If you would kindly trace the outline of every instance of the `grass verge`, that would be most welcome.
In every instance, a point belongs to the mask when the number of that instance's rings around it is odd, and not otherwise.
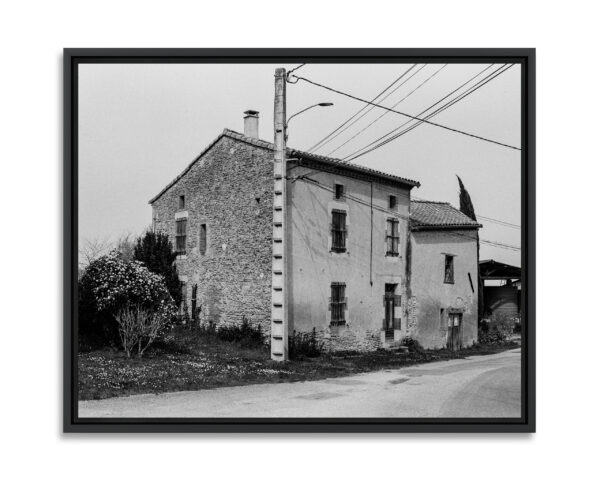
[[[483,355],[496,353],[520,346],[513,341],[498,345],[478,345],[456,352],[442,350],[401,353],[383,350],[368,353],[344,352],[324,354],[315,358],[301,358],[285,363],[271,361],[267,348],[247,348],[240,342],[228,342],[220,340],[212,335],[200,335],[196,332],[181,329],[150,349],[142,359],[127,359],[123,352],[113,349],[106,349],[80,353],[78,358],[79,374],[79,400],[97,399],[146,393],[159,393],[203,389],[261,383],[274,383],[303,381],[337,377],[378,370],[396,368],[434,361],[455,359],[473,355]]]

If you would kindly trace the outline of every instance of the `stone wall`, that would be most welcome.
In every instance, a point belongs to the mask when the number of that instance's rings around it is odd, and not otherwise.
[[[186,254],[177,258],[177,267],[180,278],[186,282],[185,292],[187,313],[191,316],[192,288],[197,284],[197,308],[199,321],[222,325],[226,323],[240,323],[244,318],[255,325],[261,325],[267,336],[270,331],[272,206],[273,192],[272,168],[273,156],[271,150],[223,136],[210,148],[171,186],[153,203],[153,222],[155,230],[167,233],[175,247],[176,217],[187,216]],[[207,225],[207,249],[203,255],[198,248],[201,224]],[[185,195],[185,208],[179,209],[179,195]]]

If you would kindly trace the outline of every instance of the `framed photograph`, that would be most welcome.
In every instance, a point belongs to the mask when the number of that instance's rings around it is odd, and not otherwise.
[[[534,432],[535,424],[535,49],[64,49],[64,431],[69,432]]]

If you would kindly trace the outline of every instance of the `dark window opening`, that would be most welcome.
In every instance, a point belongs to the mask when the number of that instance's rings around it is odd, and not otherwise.
[[[444,283],[454,284],[454,256],[450,255],[445,255],[445,264]]]
[[[191,310],[191,312],[192,320],[197,320],[198,315],[197,306],[197,291],[198,287],[195,283],[192,288]]]
[[[387,219],[386,240],[386,255],[391,256],[399,256],[399,243],[400,239],[399,232],[399,219]]]
[[[199,251],[202,256],[206,253],[207,245],[207,225],[205,224],[201,224],[200,226],[199,239]]]
[[[342,325],[346,324],[345,317],[345,312],[347,309],[347,299],[345,296],[345,283],[335,282],[331,284],[331,296],[329,300],[331,313],[331,326]]]
[[[180,283],[181,293],[181,301],[179,307],[179,314],[180,318],[184,318],[187,312],[187,301],[186,303],[187,297],[186,282],[181,281]]]
[[[187,223],[187,219],[183,218],[185,219],[180,219],[176,220],[176,253],[181,254],[186,254],[186,237]]]
[[[397,197],[394,195],[390,195],[389,198],[389,208],[391,209],[395,209],[397,205]]]
[[[340,184],[335,184],[335,198],[338,199],[342,199],[344,196],[344,185]]]
[[[446,327],[444,316],[445,309],[441,307],[440,312],[440,327],[441,329],[445,329]]]
[[[332,251],[337,252],[346,252],[346,239],[347,235],[346,218],[346,211],[334,210],[332,212],[332,224],[331,228],[332,234]]]
[[[185,207],[185,195],[180,195],[179,198],[179,209],[184,209]]]

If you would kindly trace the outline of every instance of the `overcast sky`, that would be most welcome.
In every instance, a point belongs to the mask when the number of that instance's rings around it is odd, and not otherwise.
[[[292,68],[298,65],[240,64],[218,65],[189,65],[84,64],[79,67],[79,241],[115,238],[126,233],[138,234],[151,224],[151,208],[148,201],[176,176],[225,128],[243,132],[243,110],[252,109],[260,111],[260,138],[273,141],[273,74],[276,67]],[[447,201],[458,207],[458,186],[455,174],[460,175],[472,198],[477,214],[520,225],[520,152],[442,129],[431,125],[423,124],[409,133],[358,159],[356,163],[420,181],[422,187],[411,190],[414,196],[431,200]],[[520,148],[520,66],[515,66],[435,117],[431,121]],[[333,102],[333,107],[312,109],[290,123],[288,146],[299,149],[308,149],[365,105],[303,81],[287,88],[288,116],[314,103]],[[416,66],[387,93],[415,74],[382,103],[390,108],[408,94],[394,109],[416,116],[490,64],[447,65],[429,64]],[[297,71],[298,75],[365,99],[371,99],[406,71],[413,64],[364,65],[309,64]],[[332,154],[340,158],[364,146],[407,121],[405,117],[390,112]],[[481,239],[520,246],[520,231],[481,219]],[[383,110],[375,108],[350,128],[315,153],[327,155],[382,114]],[[481,259],[490,258],[520,266],[520,252],[482,244]],[[497,67],[492,67],[475,80],[492,72]]]

